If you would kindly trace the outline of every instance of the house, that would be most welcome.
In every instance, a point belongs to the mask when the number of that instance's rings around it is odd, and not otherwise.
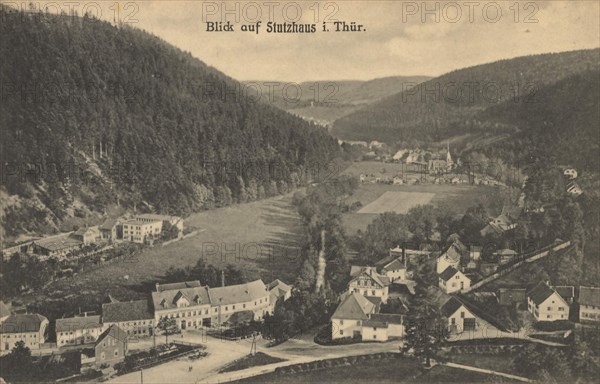
[[[253,319],[260,320],[268,313],[272,313],[274,303],[270,303],[270,293],[266,285],[260,279],[248,283],[214,288],[208,290],[211,303],[212,321],[213,326],[219,326],[224,324],[235,314],[241,312],[251,313]]]
[[[406,265],[406,261],[405,257],[403,262],[401,257],[399,257],[384,265],[381,269],[381,274],[387,277],[392,282],[399,280],[407,280]]]
[[[568,320],[569,316],[569,305],[557,292],[544,282],[541,282],[527,293],[528,310],[534,317],[538,321]]]
[[[49,322],[47,318],[38,314],[16,314],[7,317],[0,326],[0,353],[8,352],[15,346],[18,341],[23,341],[28,348],[32,349],[40,349],[45,340]]]
[[[449,168],[448,165],[447,161],[442,159],[430,159],[428,163],[427,169],[430,174],[436,174],[443,173],[447,172]]]
[[[138,221],[151,223],[157,221],[163,222],[162,223],[161,231],[164,230],[167,225],[178,228],[180,236],[183,235],[184,227],[184,221],[181,217],[175,216],[156,214],[141,214],[134,217]]]
[[[398,176],[394,176],[393,181],[393,185],[402,185],[404,183],[402,177]]]
[[[578,174],[576,170],[571,168],[564,170],[563,174],[570,179],[574,179],[578,177]]]
[[[600,322],[600,288],[593,287],[589,287],[581,286],[579,292],[579,318],[581,322],[587,321]]]
[[[122,238],[122,225],[118,219],[106,219],[99,227],[100,232],[102,240],[109,240],[114,241]]]
[[[493,253],[493,255],[497,257],[501,265],[504,264],[508,263],[512,260],[517,256],[517,252],[513,250],[509,249],[502,249]]]
[[[471,281],[469,278],[460,271],[450,265],[448,268],[439,275],[439,287],[447,293],[451,293],[464,290],[470,287]]]
[[[270,302],[274,305],[279,302],[283,302],[287,300],[291,297],[292,290],[292,286],[285,283],[278,279],[277,279],[267,285],[270,295]]]
[[[102,332],[101,316],[97,315],[93,316],[87,316],[88,315],[69,318],[56,319],[55,328],[58,348],[71,345],[80,345],[95,342]]]
[[[129,335],[139,337],[152,336],[154,333],[155,322],[154,321],[154,316],[147,300],[136,300],[138,301],[120,302],[116,302],[106,303],[102,305],[102,321],[104,328],[116,325]]]
[[[71,236],[71,232],[70,232],[35,240],[32,246],[34,255],[35,254],[48,257],[64,257],[83,248],[84,243],[76,238]]]
[[[442,315],[447,319],[448,329],[449,332],[455,334],[464,332],[475,331],[480,327],[480,319],[461,301],[455,297],[451,297],[441,308]]]
[[[101,239],[101,235],[100,230],[96,227],[83,227],[74,232],[73,232],[71,236],[87,246],[88,245],[93,244],[97,242]]]
[[[152,239],[159,238],[162,232],[162,221],[156,220],[152,221],[133,219],[125,221],[122,225],[123,227],[123,240],[143,244]]]
[[[352,278],[348,285],[348,290],[351,294],[354,292],[368,297],[377,298],[382,303],[386,303],[388,298],[390,281],[388,277],[377,273],[374,267],[364,267],[361,271],[353,274],[351,269],[351,274]]]
[[[364,341],[386,341],[392,338],[399,338],[404,335],[403,315],[377,314],[377,306],[370,300],[355,292],[344,294],[341,302],[334,313],[331,318],[332,328],[331,340],[345,338],[360,338]]]
[[[459,268],[462,255],[462,243],[455,241],[447,247],[443,253],[438,257],[437,262],[436,270],[439,275],[446,270],[450,266],[458,269]]]
[[[171,318],[175,318],[178,326],[181,330],[192,329],[197,329],[205,327],[211,327],[212,323],[211,302],[209,294],[209,290],[207,286],[201,286],[199,281],[186,282],[160,285],[156,283],[156,291],[152,293],[152,300],[154,311],[154,319],[157,324],[162,317]]]
[[[97,340],[94,347],[95,357],[95,363],[97,367],[108,366],[112,366],[124,360],[128,349],[128,333],[117,326],[113,324],[100,335]]]
[[[479,261],[481,257],[482,248],[483,247],[479,245],[475,245],[471,244],[473,245],[469,245],[469,259],[473,261]]]

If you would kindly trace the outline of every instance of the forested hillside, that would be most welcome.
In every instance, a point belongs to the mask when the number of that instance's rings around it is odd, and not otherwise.
[[[535,125],[552,124],[557,127],[568,121],[571,135],[580,136],[582,141],[589,140],[590,127],[595,126],[598,120],[592,109],[598,103],[597,92],[586,96],[581,93],[593,91],[593,87],[562,89],[569,80],[546,92],[547,87],[570,77],[579,75],[592,81],[597,80],[597,72],[600,67],[600,49],[522,57],[458,70],[428,81],[411,90],[394,95],[336,121],[331,133],[340,138],[358,140],[379,140],[393,143],[415,139],[427,141],[438,141],[455,135],[472,134],[512,134]],[[545,114],[546,104],[558,105],[563,113]],[[579,104],[576,110],[562,106]],[[587,102],[582,105],[577,101],[583,98]],[[550,121],[551,117],[559,120]]]
[[[258,199],[284,192],[307,181],[308,165],[323,164],[339,154],[338,143],[321,129],[276,108],[253,101],[240,92],[240,84],[186,53],[143,31],[124,26],[116,26],[87,17],[24,14],[0,7],[0,79],[4,87],[0,109],[1,161],[5,165],[2,176],[3,226],[10,229],[9,235],[42,230],[35,223],[56,223],[72,213],[72,206],[81,206],[100,211],[108,204],[115,203],[130,207],[143,202],[152,210],[183,215],[198,209]]]

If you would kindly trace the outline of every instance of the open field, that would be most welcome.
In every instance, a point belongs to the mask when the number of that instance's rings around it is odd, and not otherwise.
[[[429,204],[435,195],[434,193],[404,192],[399,192],[387,191],[377,199],[358,211],[361,214],[379,214],[392,211],[396,213],[405,214],[413,207],[420,205],[424,205]]]
[[[76,296],[96,297],[110,293],[118,299],[126,300],[145,297],[170,266],[179,267],[193,266],[202,257],[205,262],[220,267],[232,264],[240,268],[248,278],[262,278],[266,283],[278,277],[286,282],[293,283],[295,279],[301,257],[297,248],[303,237],[304,229],[300,219],[291,203],[291,194],[260,201],[201,212],[186,218],[185,226],[199,228],[199,234],[163,247],[159,246],[145,249],[133,258],[93,267],[72,277],[55,282],[46,287],[41,294],[32,295],[23,301],[38,300],[43,301],[49,298],[74,300]]]
[[[502,207],[504,191],[498,187],[486,186],[476,186],[461,184],[430,184],[408,185],[370,184],[361,184],[355,193],[346,202],[350,204],[356,201],[360,201],[363,207],[359,212],[348,213],[343,216],[344,225],[348,234],[353,234],[359,229],[364,230],[380,213],[361,213],[366,209],[371,210],[377,208],[377,212],[395,211],[395,207],[403,211],[407,211],[418,204],[431,204],[435,206],[445,205],[458,213],[464,213],[466,209],[479,203],[492,207],[490,214],[498,214]],[[419,195],[428,196],[422,200],[412,197]],[[386,197],[388,192],[394,192],[390,197]],[[376,206],[371,207],[372,202],[376,202]],[[384,203],[389,201],[389,207]],[[396,164],[384,164],[388,165],[398,165]]]

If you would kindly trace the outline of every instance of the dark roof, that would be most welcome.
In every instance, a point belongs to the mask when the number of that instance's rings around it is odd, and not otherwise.
[[[0,318],[8,316],[10,316],[11,313],[9,307],[2,301],[0,301]]]
[[[574,286],[555,286],[551,287],[564,299],[566,300],[570,300],[574,298],[575,294],[574,293]]]
[[[332,319],[367,320],[367,314],[374,312],[375,305],[365,297],[357,293],[353,292],[353,293],[346,295],[333,314]]]
[[[526,294],[534,303],[538,305],[542,303],[552,295],[555,291],[548,286],[545,282],[541,282]]]
[[[440,279],[441,277],[444,281],[448,281],[449,280],[459,272],[457,269],[451,266],[449,266],[440,274]]]
[[[390,324],[403,324],[403,315],[397,314],[371,314],[370,316],[370,320],[381,321]]]
[[[401,260],[401,258],[396,258],[391,262],[385,265],[382,270],[388,271],[392,271],[396,270],[405,269],[405,265],[404,264]]]
[[[100,225],[99,229],[102,230],[111,230],[118,224],[119,220],[117,219],[107,219]]]
[[[68,331],[81,330],[89,329],[98,328],[102,326],[100,316],[96,315],[97,316],[84,316],[69,318],[56,319],[56,332]]]
[[[454,297],[451,297],[441,308],[441,312],[445,317],[449,317],[453,315],[460,307],[464,305],[461,301]]]
[[[205,305],[210,305],[211,303],[209,295],[209,287],[200,287],[180,288],[165,290],[160,290],[156,292],[152,292],[152,301],[155,310],[162,310],[170,308],[177,308],[177,301],[183,298],[187,301],[190,306]]]
[[[22,333],[39,332],[42,324],[44,321],[48,321],[46,317],[38,314],[18,314],[9,316],[2,324],[0,328],[2,333]]]
[[[95,344],[96,346],[109,336],[119,341],[126,342],[128,337],[127,332],[123,330],[119,327],[118,326],[113,324],[99,336]]]
[[[254,312],[250,310],[246,310],[244,311],[236,312],[231,315],[227,321],[228,324],[232,324],[233,325],[247,323],[253,320],[254,318]]]
[[[146,320],[155,318],[149,307],[147,300],[138,300],[138,301],[107,303],[102,305],[102,323],[111,323],[127,321]]]
[[[583,305],[593,306],[600,307],[600,288],[591,287],[587,287],[581,286],[579,294],[579,303]]]
[[[156,284],[156,292],[161,292],[171,290],[189,288],[197,287],[201,287],[200,281],[196,280],[197,281],[192,281],[180,282],[165,284]]]

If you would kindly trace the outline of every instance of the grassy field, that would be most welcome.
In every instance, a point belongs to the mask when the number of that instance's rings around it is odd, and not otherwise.
[[[288,384],[319,383],[343,383],[354,384],[375,383],[379,384],[396,383],[508,383],[513,381],[496,376],[441,366],[437,366],[427,371],[423,371],[420,365],[413,359],[395,358],[391,359],[367,361],[352,365],[313,371],[290,374],[281,374],[271,373],[234,382],[239,384],[258,383]]]
[[[424,205],[429,204],[435,195],[434,193],[416,192],[403,192],[387,191],[377,199],[358,211],[361,214],[379,214],[392,211],[396,213],[405,214],[412,208],[418,205]]]
[[[201,257],[208,263],[220,267],[230,264],[236,265],[245,273],[247,278],[262,278],[266,283],[276,278],[293,284],[301,259],[298,247],[304,235],[304,228],[300,219],[291,203],[291,194],[256,202],[202,212],[186,218],[185,226],[198,228],[200,232],[196,235],[168,245],[148,248],[134,258],[118,261],[89,269],[70,278],[58,281],[45,288],[41,294],[32,295],[23,301],[68,298],[72,299],[84,295],[94,297],[110,293],[118,299],[131,299],[145,297],[170,266],[179,267],[193,266]]]
[[[360,201],[364,209],[374,202],[378,204],[377,212],[394,211],[395,207],[403,211],[407,211],[418,204],[431,204],[435,206],[446,205],[456,212],[463,213],[470,207],[482,203],[487,206],[492,206],[492,214],[499,213],[502,207],[501,191],[497,187],[485,186],[475,186],[460,184],[432,184],[410,185],[366,184],[361,184],[353,196],[346,201],[351,204],[356,201]],[[343,216],[344,225],[348,234],[354,234],[359,229],[364,230],[380,213],[360,213],[362,209],[357,212],[349,213]],[[426,200],[412,198],[413,194],[427,196]],[[379,202],[380,197],[383,204],[387,199],[389,208]],[[389,199],[385,197],[389,192],[393,192]],[[497,200],[497,204],[489,202],[493,199]]]
[[[259,352],[254,355],[255,356],[249,355],[235,361],[221,369],[219,372],[229,372],[246,369],[251,367],[267,365],[285,361],[284,359],[276,358],[266,354],[262,352]]]

